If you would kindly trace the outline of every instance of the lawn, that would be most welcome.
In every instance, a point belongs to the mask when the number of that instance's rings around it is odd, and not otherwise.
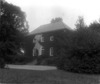
[[[0,69],[0,82],[4,83],[8,83],[11,84],[9,83],[13,84],[11,83],[18,84],[100,84],[99,82],[100,76],[98,75],[87,75],[72,73],[59,70],[53,70],[41,71],[29,70],[9,69]]]

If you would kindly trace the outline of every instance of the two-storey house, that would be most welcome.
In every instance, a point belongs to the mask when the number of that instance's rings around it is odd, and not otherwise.
[[[34,57],[36,56],[41,57],[42,56],[47,57],[51,57],[55,56],[56,51],[55,50],[55,44],[54,46],[55,42],[55,39],[58,37],[55,37],[55,34],[58,33],[60,34],[61,32],[65,32],[64,33],[69,30],[71,30],[71,28],[65,24],[62,20],[58,20],[58,21],[51,22],[51,23],[40,26],[31,32],[28,36],[29,37],[31,42],[30,41],[31,46],[29,47],[31,47],[30,54],[31,55]]]

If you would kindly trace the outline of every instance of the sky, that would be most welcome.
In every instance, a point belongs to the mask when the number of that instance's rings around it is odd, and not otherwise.
[[[100,16],[100,0],[5,0],[8,2],[18,6],[25,12],[27,16],[26,18],[29,24],[29,29],[30,33],[32,31],[41,25],[47,24],[50,23],[51,19],[53,18],[60,17],[62,18],[64,23],[65,23],[70,27],[73,29],[75,28],[75,24],[78,18],[78,16],[83,16],[86,24],[88,25],[92,22],[96,20],[99,20]]]

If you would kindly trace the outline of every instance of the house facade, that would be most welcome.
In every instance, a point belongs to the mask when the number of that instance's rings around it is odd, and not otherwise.
[[[31,43],[30,55],[34,57],[42,57],[40,56],[47,57],[52,57],[56,55],[56,50],[55,49],[56,45],[55,47],[56,38],[57,38],[56,34],[65,33],[67,31],[71,30],[71,28],[66,25],[62,20],[59,20],[59,21],[51,23],[44,25],[41,26],[37,28],[28,35],[28,38],[32,38],[31,39],[30,45]]]

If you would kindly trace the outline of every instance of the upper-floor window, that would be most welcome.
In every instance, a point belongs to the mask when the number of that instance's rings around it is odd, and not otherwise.
[[[54,41],[54,36],[50,36],[50,41]]]
[[[44,42],[44,37],[42,35],[41,40],[41,42]]]
[[[53,47],[51,47],[50,50],[50,56],[53,56]]]

